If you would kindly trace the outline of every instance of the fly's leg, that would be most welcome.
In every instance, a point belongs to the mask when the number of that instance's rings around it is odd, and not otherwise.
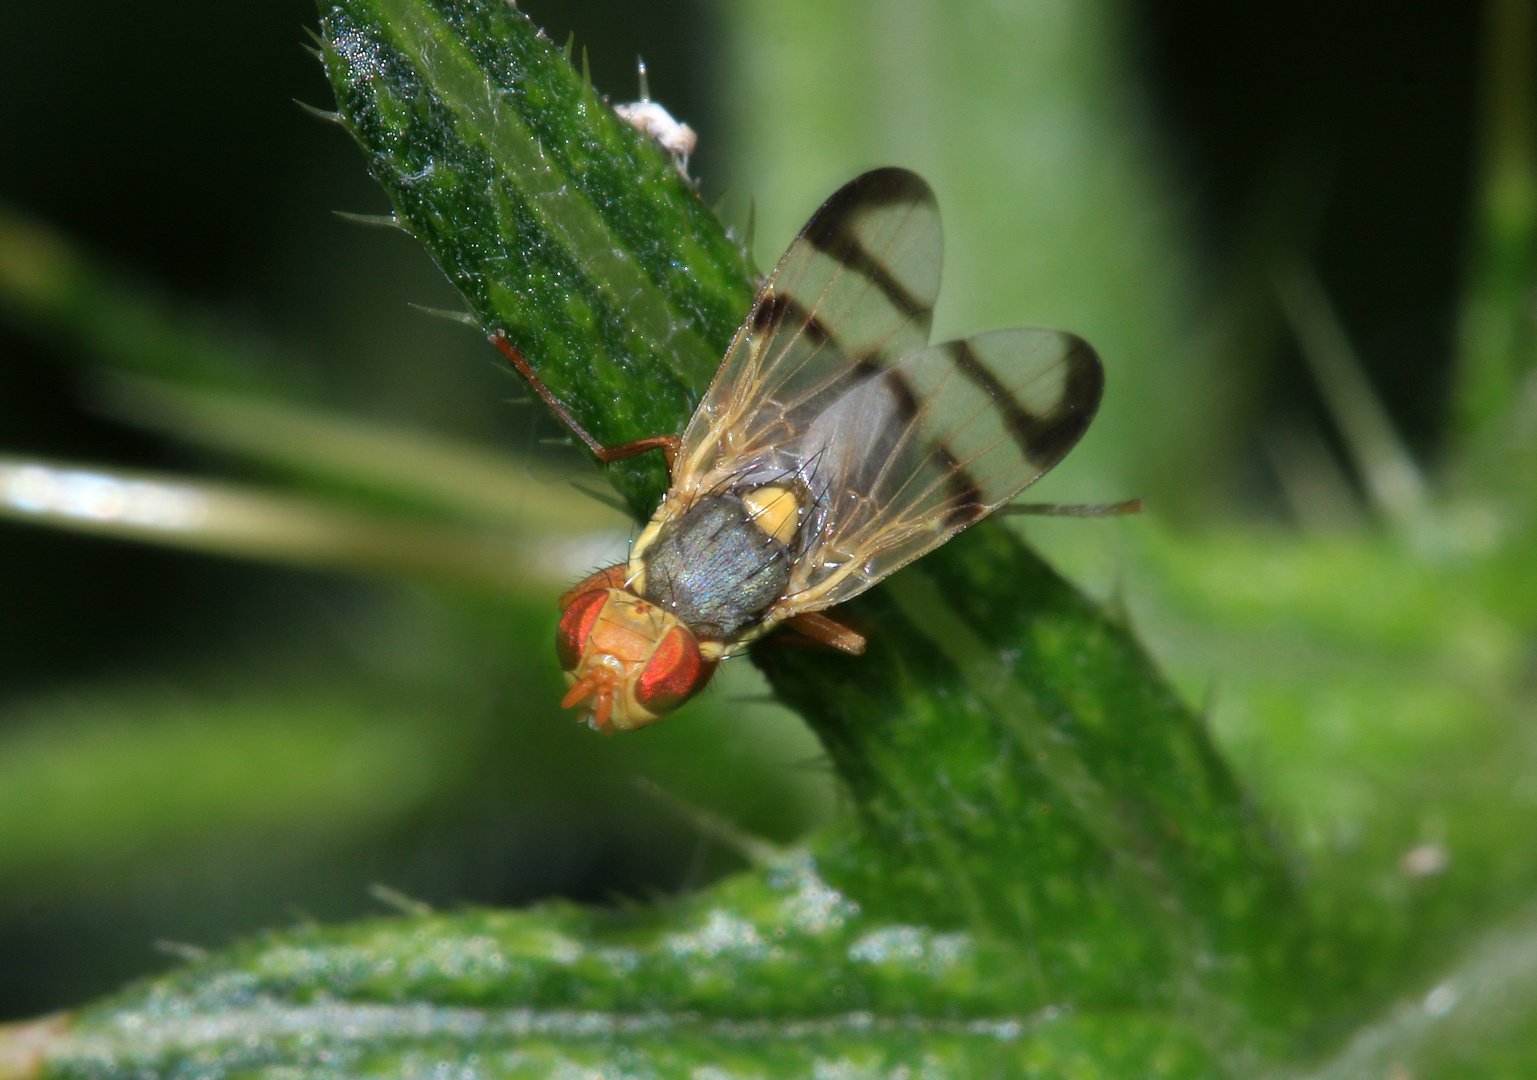
[[[611,447],[604,446],[580,425],[563,404],[556,398],[536,375],[527,361],[510,342],[503,331],[497,330],[489,339],[507,358],[551,411],[581,440],[599,461],[606,464],[632,457],[653,449],[662,449],[670,476],[682,439],[677,435],[652,436]]]
[[[866,637],[821,613],[800,613],[786,620],[785,625],[807,638],[852,655],[862,655],[866,646]]]
[[[601,462],[605,464],[625,459],[653,449],[661,449],[671,478],[675,460],[681,446],[681,436],[674,434],[647,437],[613,447],[595,447],[594,452]]]
[[[579,424],[562,403],[554,396],[537,376],[521,353],[511,344],[503,331],[497,330],[489,339],[509,360],[551,411],[601,460],[605,448]]]

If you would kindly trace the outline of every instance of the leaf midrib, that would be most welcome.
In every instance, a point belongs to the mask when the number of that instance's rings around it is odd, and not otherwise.
[[[542,227],[577,255],[587,277],[625,316],[625,333],[635,344],[634,355],[641,356],[660,351],[679,377],[689,380],[700,371],[712,371],[719,358],[694,328],[677,313],[620,240],[613,235],[589,201],[577,196],[578,186],[543,153],[532,131],[511,109],[503,109],[489,79],[473,58],[443,25],[432,8],[420,0],[376,0],[395,33],[394,44],[413,61],[424,80],[453,114],[456,131],[467,144],[484,144],[499,174],[515,181]],[[660,350],[647,346],[647,341],[662,345]]]

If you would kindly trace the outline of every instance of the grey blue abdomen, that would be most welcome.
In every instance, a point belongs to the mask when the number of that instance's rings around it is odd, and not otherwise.
[[[671,611],[703,639],[726,641],[760,620],[769,606],[781,595],[789,580],[789,551],[786,545],[768,535],[754,523],[744,502],[733,494],[703,497],[662,531],[646,553],[645,597]]]

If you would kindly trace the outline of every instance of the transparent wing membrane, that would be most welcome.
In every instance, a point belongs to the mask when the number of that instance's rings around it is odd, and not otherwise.
[[[1007,330],[930,347],[867,379],[830,410],[829,443],[816,467],[830,490],[821,503],[828,508],[823,528],[809,537],[806,555],[794,568],[788,604],[826,606],[846,600],[1010,501],[1060,460],[1077,441],[1094,415],[1102,389],[1101,365],[1092,349],[1074,335],[1038,330]],[[855,423],[854,412],[886,413],[886,434],[856,442],[844,434],[870,435],[871,422]]]
[[[1081,436],[1097,409],[1104,380],[1095,351],[1074,335],[1040,330],[1007,330],[928,347],[928,336],[940,275],[942,240],[936,200],[924,180],[902,169],[884,169],[864,174],[840,190],[819,209],[769,277],[684,436],[671,498],[686,506],[700,493],[798,479],[812,495],[789,590],[770,612],[771,623],[848,599],[1007,502],[1060,460]]]
[[[808,222],[765,284],[684,436],[682,458],[699,477],[723,459],[744,457],[789,440],[844,391],[861,370],[883,368],[926,346],[939,284],[942,242],[937,204],[930,187],[917,175],[902,169],[880,169],[860,176],[833,195]]]

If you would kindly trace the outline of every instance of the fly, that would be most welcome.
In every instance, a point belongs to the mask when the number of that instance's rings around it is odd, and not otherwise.
[[[943,254],[938,204],[927,182],[906,169],[883,168],[860,175],[829,198],[802,229],[761,289],[685,431],[605,448],[575,422],[500,331],[491,339],[600,461],[612,462],[657,448],[665,453],[670,489],[624,563],[594,573],[562,596],[556,647],[569,689],[561,706],[583,706],[591,726],[606,731],[635,729],[660,720],[705,686],[718,663],[780,625],[850,654],[862,653],[866,639],[822,612],[851,598],[1003,506],[1062,459],[1088,427],[1102,396],[1104,371],[1094,349],[1072,333],[1014,328],[932,346],[928,340]],[[1131,503],[1078,511],[1116,512],[1137,507]]]

